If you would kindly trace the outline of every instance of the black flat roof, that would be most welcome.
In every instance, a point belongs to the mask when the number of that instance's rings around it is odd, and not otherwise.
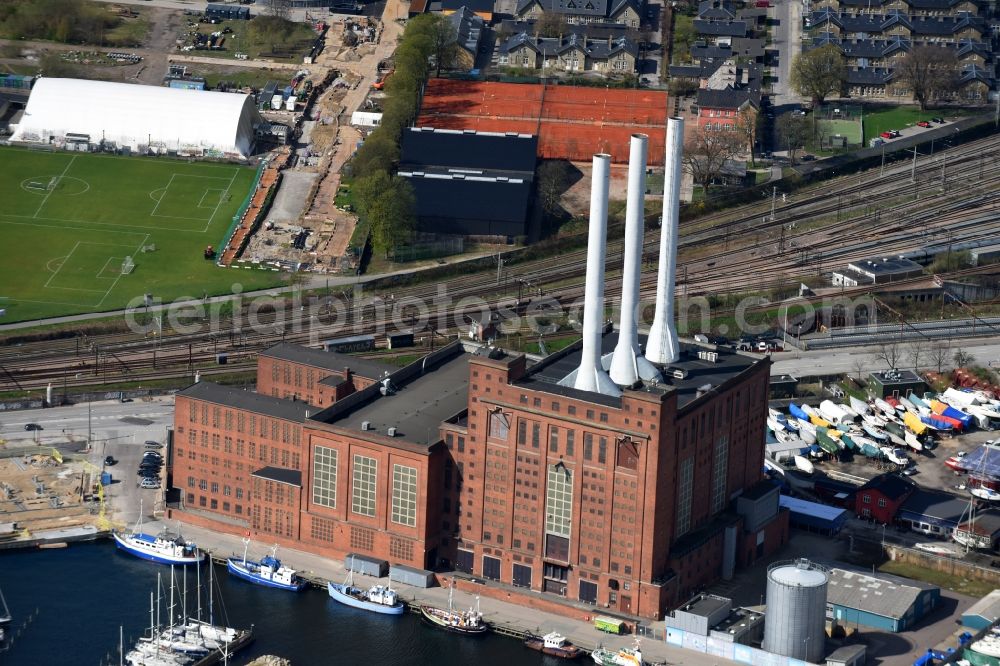
[[[353,373],[369,379],[379,379],[387,372],[391,373],[399,368],[378,361],[336,352],[329,352],[291,343],[279,343],[260,352],[260,356],[274,358],[339,372],[349,367]]]
[[[250,391],[221,385],[203,380],[180,391],[176,394],[216,404],[245,410],[272,417],[300,423],[304,422],[307,412],[316,412],[315,408],[304,402],[273,397],[256,393]]]
[[[681,342],[681,358],[666,369],[663,382],[655,384],[645,383],[645,390],[652,392],[664,392],[671,389],[677,392],[679,410],[697,398],[699,389],[709,384],[714,388],[749,369],[763,360],[758,358],[722,348],[717,349]],[[543,361],[528,371],[528,375],[516,384],[526,388],[558,394],[612,407],[620,407],[621,399],[562,386],[557,383],[579,367],[582,352],[578,344],[570,352],[550,362]],[[602,355],[612,353],[619,337],[615,330],[603,334],[601,348]],[[717,352],[718,356],[716,362],[698,358],[697,354],[700,350]],[[676,379],[673,374],[674,369],[686,372],[686,377]],[[646,336],[639,335],[640,347],[645,347]]]
[[[429,167],[449,167],[455,169],[522,172],[533,173],[536,165],[537,136],[527,134],[483,132],[426,128],[409,128],[403,131],[401,142],[400,170],[407,171]]]
[[[301,487],[301,471],[295,470],[268,466],[253,472],[252,476],[263,478],[290,485]]]
[[[470,353],[461,352],[405,382],[392,381],[395,392],[385,396],[373,391],[369,399],[347,408],[338,409],[337,404],[315,416],[314,420],[345,429],[362,432],[362,422],[368,422],[370,433],[384,437],[388,436],[388,428],[396,427],[395,437],[403,446],[407,443],[426,448],[440,441],[440,425],[447,419],[467,408]]]

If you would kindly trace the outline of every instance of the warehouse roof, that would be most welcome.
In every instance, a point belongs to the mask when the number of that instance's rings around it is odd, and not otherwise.
[[[992,622],[998,617],[1000,617],[1000,589],[996,589],[977,601],[967,610],[962,614],[963,618],[971,616],[978,616]]]
[[[400,170],[435,169],[444,168],[446,172],[459,173],[459,169],[498,171],[508,171],[532,173],[536,164],[537,137],[525,134],[452,130],[413,127],[403,132],[401,142]]]
[[[288,343],[279,343],[260,352],[260,356],[278,359],[338,372],[342,372],[347,367],[355,374],[370,379],[379,379],[387,372],[391,373],[399,368],[376,360],[372,360],[336,352],[328,352],[300,345]]]
[[[303,422],[308,412],[316,410],[304,402],[272,397],[228,386],[224,386],[203,380],[179,391],[177,395],[224,406],[242,409],[264,415],[299,423]]]
[[[830,569],[827,596],[827,603],[868,612],[872,614],[899,620],[905,616],[923,592],[939,588],[922,582],[879,573],[877,577],[869,574],[837,566]]]
[[[968,511],[969,503],[968,499],[964,499],[944,492],[931,491],[917,488],[903,504],[900,509],[900,515],[906,513],[951,524],[957,524],[961,521],[963,513]]]

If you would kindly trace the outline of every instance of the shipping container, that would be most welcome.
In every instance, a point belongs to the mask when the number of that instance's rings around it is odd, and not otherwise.
[[[395,564],[391,566],[389,576],[390,580],[415,587],[425,588],[434,587],[435,581],[433,572],[399,564]]]
[[[386,576],[389,570],[389,565],[387,561],[358,554],[352,553],[348,553],[344,561],[345,568],[352,569],[354,572],[368,576],[379,578]]]
[[[361,335],[356,336],[334,339],[323,342],[324,351],[330,352],[347,353],[353,352],[370,351],[375,349],[374,336],[370,335]]]
[[[412,347],[414,344],[414,335],[412,331],[405,331],[387,335],[388,347],[390,349],[395,349],[405,347]]]
[[[613,618],[602,616],[598,616],[594,618],[594,627],[599,630],[608,633],[620,635],[626,633],[626,626],[624,621]]]

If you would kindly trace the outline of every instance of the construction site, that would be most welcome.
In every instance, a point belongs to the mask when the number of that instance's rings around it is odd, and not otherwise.
[[[84,460],[64,457],[56,448],[37,448],[9,452],[14,454],[0,460],[0,518],[0,548],[19,547],[34,545],[41,547],[58,547],[70,541],[92,538],[111,528],[104,511],[104,489],[101,470]],[[105,475],[104,482],[110,481],[110,477]]]

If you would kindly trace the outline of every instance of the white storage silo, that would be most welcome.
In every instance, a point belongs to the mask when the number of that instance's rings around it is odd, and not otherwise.
[[[812,663],[821,663],[824,656],[826,608],[828,577],[827,568],[805,559],[774,563],[768,570],[767,596],[763,650]]]

